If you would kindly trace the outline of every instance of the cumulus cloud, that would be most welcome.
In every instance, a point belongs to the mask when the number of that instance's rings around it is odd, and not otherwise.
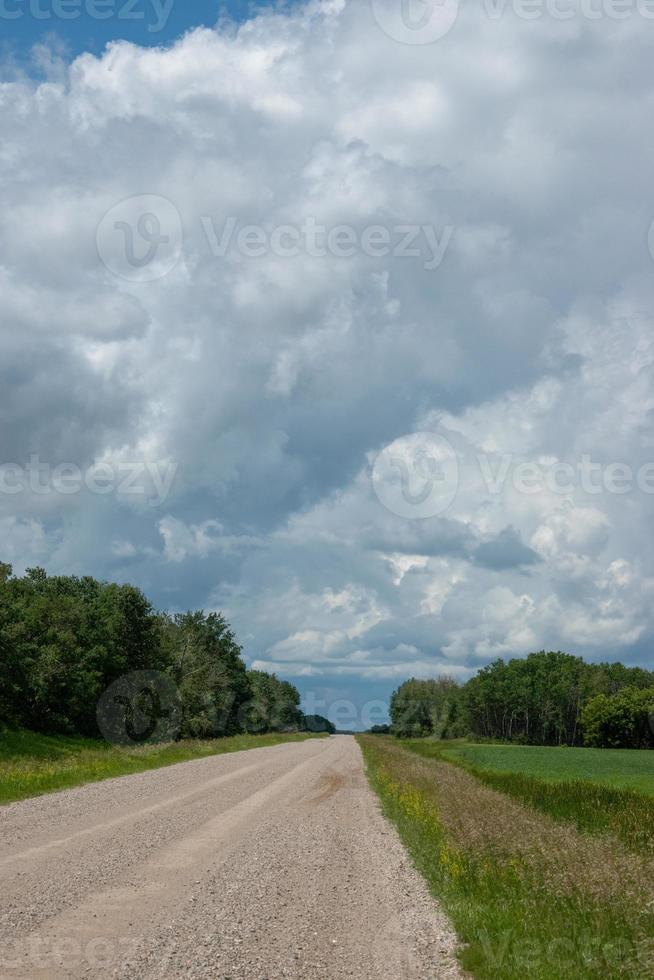
[[[19,569],[38,561],[54,572],[80,571],[137,581],[164,607],[213,606],[227,612],[252,662],[341,692],[441,671],[462,678],[492,657],[519,655],[538,647],[563,647],[592,656],[644,660],[652,631],[653,567],[645,541],[651,517],[653,480],[654,267],[647,246],[651,173],[649,50],[639,20],[522,21],[509,14],[490,22],[481,8],[464,4],[450,33],[430,46],[400,44],[381,30],[368,5],[332,1],[259,15],[243,24],[193,31],[168,48],[146,49],[117,41],[99,58],[86,53],[67,66],[57,58],[45,83],[23,78],[0,86],[3,135],[0,232],[3,329],[0,339],[2,463],[24,466],[34,452],[52,465],[146,458],[177,467],[164,499],[139,501],[114,494],[0,493],[1,556]],[[458,462],[458,491],[448,509],[416,518],[395,512],[375,492],[372,469],[381,450],[418,431],[448,439]],[[172,206],[124,221],[144,195]],[[407,499],[440,474],[421,469]],[[152,269],[137,265],[151,246],[164,249]],[[116,269],[130,234],[135,264]]]

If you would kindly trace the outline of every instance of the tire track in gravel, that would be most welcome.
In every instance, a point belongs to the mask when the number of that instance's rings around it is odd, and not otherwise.
[[[258,771],[262,766],[254,764],[203,783],[201,787],[171,797],[129,813],[93,825],[76,831],[67,836],[55,838],[45,843],[0,858],[0,871],[7,866],[17,863],[21,864],[32,859],[40,857],[48,852],[80,842],[82,838],[94,836],[112,831],[135,820],[141,820],[169,807],[199,798],[207,792],[215,789],[234,779],[240,779],[251,772]]]
[[[205,758],[84,786],[0,808],[0,941],[23,936],[49,919],[82,902],[97,889],[139,879],[140,869],[149,856],[203,825],[207,820],[255,792],[263,783],[285,773],[291,765],[320,751],[321,742],[311,741]],[[115,815],[107,821],[108,812]]]

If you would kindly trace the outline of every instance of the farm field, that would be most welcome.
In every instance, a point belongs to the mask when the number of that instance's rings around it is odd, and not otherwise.
[[[574,780],[584,780],[603,785],[640,792],[654,797],[654,751],[631,749],[604,749],[459,743],[440,749],[443,758],[464,761],[479,769],[493,772],[522,774],[550,782]]]
[[[446,756],[442,743],[423,741],[401,742],[389,737],[361,736],[360,740],[371,784],[379,795],[385,815],[395,824],[414,861],[452,921],[462,941],[461,964],[475,977],[496,980],[589,980],[593,978],[654,978],[654,910],[650,902],[654,886],[654,864],[651,853],[642,853],[651,843],[651,830],[641,839],[636,834],[638,824],[654,824],[654,802],[650,797],[577,778],[552,782],[522,773],[492,772]],[[608,804],[614,827],[601,826],[601,817],[592,823],[590,814]]]
[[[291,734],[238,735],[219,739],[189,740],[155,745],[122,747],[113,746],[104,741],[73,737],[42,735],[27,731],[0,731],[0,805],[11,802],[96,781],[162,767],[181,762],[209,756],[319,737],[324,736],[309,733]]]

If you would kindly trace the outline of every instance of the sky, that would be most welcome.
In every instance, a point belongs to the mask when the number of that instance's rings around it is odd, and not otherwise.
[[[212,28],[219,22],[242,22],[258,6],[245,0],[184,0],[56,0],[0,0],[0,24],[3,28],[0,48],[3,52],[5,65],[19,66],[34,76],[42,75],[42,67],[34,56],[34,46],[45,45],[57,51],[69,60],[86,52],[99,56],[110,42],[122,40],[144,47],[155,47],[173,44],[184,33],[200,27]]]
[[[174,1],[160,30],[162,4],[130,8],[144,17],[127,22],[121,3],[105,1],[103,21],[91,0],[3,0],[0,160],[0,557],[18,572],[38,564],[54,574],[86,574],[140,585],[159,609],[219,609],[235,628],[249,665],[276,671],[302,690],[305,707],[359,727],[383,719],[389,693],[408,676],[466,678],[491,661],[545,648],[654,667],[654,563],[650,544],[654,487],[654,263],[652,6],[599,0],[549,0],[523,7],[518,0],[322,2],[254,8]]]

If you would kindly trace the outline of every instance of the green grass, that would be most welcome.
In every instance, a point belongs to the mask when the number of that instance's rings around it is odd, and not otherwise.
[[[643,750],[620,750],[492,745],[411,740],[406,743],[407,748],[425,757],[440,758],[462,767],[486,784],[528,804],[561,822],[572,822],[581,832],[614,834],[628,848],[654,857],[654,753]]]
[[[242,735],[210,740],[188,740],[165,744],[128,747],[116,747],[105,742],[75,737],[47,736],[25,731],[0,731],[0,805],[90,782],[166,766],[176,763],[213,755],[325,736],[308,733],[292,734]]]
[[[450,747],[443,747],[443,758],[462,759],[477,769],[505,773],[516,773],[537,778],[549,782],[584,780],[614,788],[631,790],[654,797],[654,751],[642,750],[581,748],[458,743]]]
[[[606,977],[639,980],[654,976],[654,910],[650,901],[654,885],[652,864],[623,850],[618,841],[581,834],[488,787],[460,766],[454,766],[437,756],[420,755],[390,737],[359,736],[369,778],[389,819],[394,822],[417,868],[450,917],[462,942],[461,965],[481,980],[595,980]]]

